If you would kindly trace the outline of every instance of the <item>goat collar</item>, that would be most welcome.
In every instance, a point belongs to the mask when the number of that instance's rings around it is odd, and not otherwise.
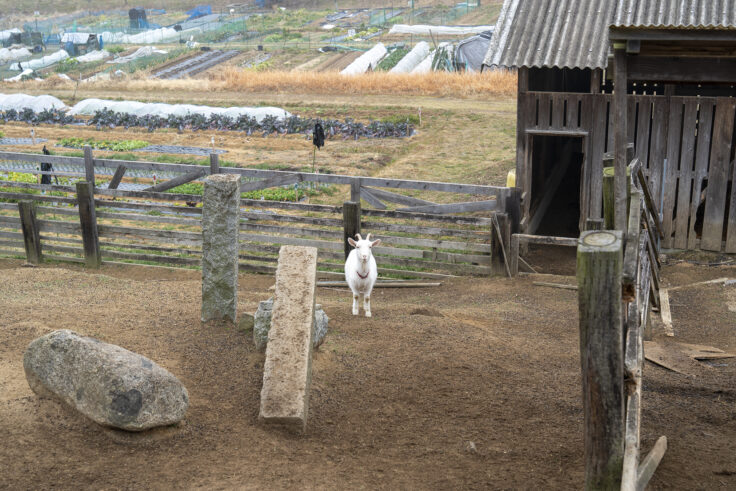
[[[356,270],[357,275],[362,279],[366,279],[368,277],[369,273],[367,271],[365,275],[361,275],[360,271]]]

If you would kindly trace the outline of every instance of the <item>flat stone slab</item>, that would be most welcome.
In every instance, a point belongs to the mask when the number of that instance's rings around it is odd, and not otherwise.
[[[253,324],[252,322],[254,344],[259,351],[264,351],[268,342],[268,335],[271,325],[273,305],[273,298],[268,300],[259,302],[259,306],[253,317]],[[313,346],[316,350],[323,343],[328,330],[328,326],[329,318],[320,304],[316,304],[314,315],[315,319],[313,341]]]
[[[175,376],[148,358],[115,345],[105,343],[93,338],[81,336],[71,330],[58,330],[32,341],[24,355],[24,369],[30,388],[39,396],[57,398],[101,425],[131,431],[140,431],[155,427],[175,424],[183,418],[188,407],[189,399],[187,390]]]
[[[307,424],[312,353],[317,263],[317,249],[312,247],[290,246],[282,246],[280,250],[277,271],[271,325],[268,336],[259,418],[265,423],[282,425],[295,429],[305,430]]]

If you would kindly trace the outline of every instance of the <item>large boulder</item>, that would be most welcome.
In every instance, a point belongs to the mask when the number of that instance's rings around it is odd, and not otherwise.
[[[140,431],[155,427],[174,424],[183,418],[188,407],[189,399],[187,390],[177,378],[165,369],[147,358],[117,346],[105,343],[93,338],[81,336],[70,330],[58,330],[32,341],[24,355],[24,367],[27,380],[32,390],[41,397],[56,397],[99,424],[130,431]]]
[[[254,316],[254,326],[253,328],[254,342],[258,350],[265,350],[268,343],[268,334],[271,324],[273,304],[273,297],[267,300],[259,302],[259,306]],[[320,304],[315,304],[315,311],[314,336],[313,347],[316,349],[323,343],[327,333],[329,319],[327,315]]]

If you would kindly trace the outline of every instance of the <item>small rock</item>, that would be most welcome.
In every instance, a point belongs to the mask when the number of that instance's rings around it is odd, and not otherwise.
[[[242,313],[238,325],[238,330],[242,332],[246,332],[254,328],[254,316],[247,313]]]
[[[433,317],[445,317],[442,313],[437,310],[429,308],[418,308],[411,311],[409,315],[419,315]]]
[[[27,380],[32,390],[41,397],[56,397],[99,424],[130,431],[140,431],[179,422],[185,415],[189,401],[187,390],[175,376],[149,359],[120,347],[87,337],[83,337],[69,330],[58,330],[32,341],[24,354],[24,367]]]
[[[472,441],[468,441],[466,444],[466,451],[467,451],[471,453],[477,453],[477,449],[475,443]]]
[[[254,316],[253,332],[254,340],[257,349],[262,351],[266,348],[268,341],[268,333],[270,329],[271,323],[273,304],[273,298],[268,300],[259,302],[259,306]],[[315,317],[313,347],[316,349],[324,342],[328,329],[329,318],[322,308],[321,304],[315,304]]]

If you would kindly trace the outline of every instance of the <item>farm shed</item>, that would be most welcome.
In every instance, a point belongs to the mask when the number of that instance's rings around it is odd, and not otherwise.
[[[61,44],[64,50],[71,56],[83,55],[90,52],[99,50],[101,47],[97,34],[69,32],[63,34],[61,38]]]
[[[736,193],[731,192],[734,175],[736,97],[736,0],[621,0],[505,0],[483,67],[518,69],[517,184],[522,190],[522,229],[529,233],[577,236],[588,218],[602,218],[602,181],[604,153],[618,153],[616,167],[623,166],[626,143],[633,143],[635,155],[640,159],[661,213],[665,236],[662,247],[736,252]],[[627,88],[623,104],[615,104],[614,79]],[[616,130],[622,131],[617,143]],[[616,65],[622,68],[616,77]]]

